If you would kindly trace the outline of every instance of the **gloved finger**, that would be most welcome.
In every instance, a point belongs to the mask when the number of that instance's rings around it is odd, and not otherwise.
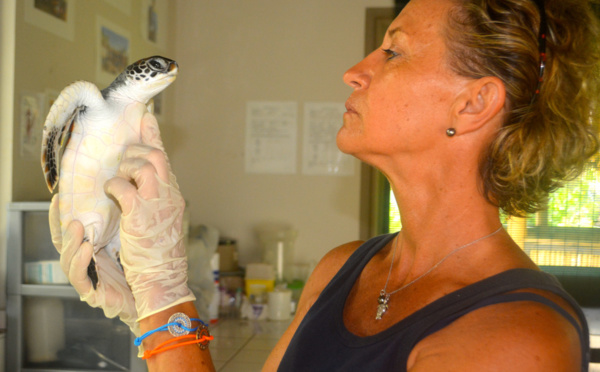
[[[160,136],[160,130],[158,127],[158,123],[155,116],[148,112],[142,117],[142,122],[140,126],[140,132],[142,139],[142,143],[149,146],[165,151],[162,139]]]
[[[58,194],[53,196],[50,204],[49,213],[49,222],[52,242],[54,246],[57,250],[59,254],[61,253],[62,243],[62,235],[60,218],[59,205],[59,199]]]
[[[134,201],[137,195],[137,190],[135,186],[131,184],[128,180],[118,176],[110,179],[105,183],[104,187],[105,193],[106,193],[114,198],[121,208],[122,213],[126,215],[130,213],[132,209]]]
[[[93,247],[90,242],[86,242],[82,244],[72,258],[68,276],[69,280],[73,286],[80,295],[84,295],[92,291],[93,285],[91,280],[88,275],[87,270],[93,255]]]
[[[169,179],[170,167],[164,151],[156,148],[145,145],[130,145],[125,152],[121,165],[128,160],[133,159],[142,159],[147,161],[154,167],[154,171],[164,183],[168,183]],[[148,170],[153,170],[149,168]]]
[[[159,183],[157,176],[157,170],[151,162],[142,157],[124,157],[119,167],[118,176],[119,176],[127,180],[132,180],[135,184],[141,197],[146,200],[157,198],[159,195],[158,189]]]
[[[60,264],[62,269],[64,273],[68,276],[70,270],[71,262],[73,258],[79,249],[83,241],[84,235],[84,229],[82,224],[79,221],[75,220],[68,225],[63,238],[60,259]]]

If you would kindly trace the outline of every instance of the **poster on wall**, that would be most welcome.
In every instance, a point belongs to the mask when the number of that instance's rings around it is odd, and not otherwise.
[[[354,174],[355,159],[353,157],[343,153],[338,148],[336,142],[336,135],[343,123],[343,115],[346,110],[344,103],[305,103],[304,108],[303,143],[303,174],[314,175],[350,176]]]
[[[75,0],[25,0],[25,21],[30,24],[34,25],[38,27],[70,41],[74,40]]]
[[[130,55],[130,40],[129,33],[125,30],[101,17],[98,15],[97,20],[97,78],[99,85],[106,86],[109,84],[129,65]]]
[[[20,105],[20,119],[19,123],[20,135],[20,157],[28,159],[39,159],[41,148],[42,127],[45,116],[42,110],[42,105],[43,97],[39,94],[26,92],[22,94]]]
[[[166,49],[166,44],[168,25],[168,5],[166,0],[142,0],[141,11],[141,33],[146,41],[162,49]]]

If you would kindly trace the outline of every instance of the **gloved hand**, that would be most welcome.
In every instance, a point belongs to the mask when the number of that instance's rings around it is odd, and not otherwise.
[[[49,218],[52,241],[60,256],[60,263],[71,284],[79,294],[81,300],[87,302],[90,306],[102,308],[106,317],[113,318],[117,316],[127,325],[138,338],[141,334],[139,325],[136,321],[137,314],[132,293],[121,270],[109,256],[105,250],[101,250],[95,254],[96,265],[99,280],[97,290],[93,288],[92,283],[87,273],[87,269],[93,254],[93,246],[88,242],[83,242],[84,234],[83,225],[75,219],[68,226],[63,237],[62,235],[58,199],[58,195],[54,195],[49,210]]]
[[[120,260],[125,272],[126,279],[134,296],[139,320],[181,303],[196,300],[187,283],[187,261],[183,239],[182,222],[185,202],[180,192],[164,150],[157,123],[153,115],[147,113],[142,119],[141,132],[142,144],[129,146],[122,159],[117,176],[106,182],[105,191],[117,200],[122,210],[120,237],[121,241],[121,251]]]

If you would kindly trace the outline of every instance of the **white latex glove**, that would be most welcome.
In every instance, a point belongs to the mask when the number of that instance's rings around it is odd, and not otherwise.
[[[93,254],[93,246],[88,242],[83,242],[84,236],[84,227],[79,221],[75,220],[68,225],[64,236],[62,236],[57,194],[52,199],[49,211],[49,219],[52,241],[60,256],[60,264],[72,285],[80,296],[81,300],[87,302],[90,306],[102,308],[106,317],[113,318],[117,316],[127,325],[138,338],[141,334],[139,325],[136,321],[137,314],[132,293],[127,283],[123,272],[103,249],[95,254],[96,266],[98,274],[98,284],[95,290],[87,273],[87,269]]]
[[[125,276],[134,296],[139,320],[181,303],[196,300],[187,283],[187,261],[183,239],[182,221],[185,204],[165,153],[156,120],[150,113],[143,116],[141,128],[142,144],[129,146],[121,162],[117,176],[106,182],[105,191],[117,200],[122,210],[120,237],[121,241],[121,251],[120,260],[125,272]]]

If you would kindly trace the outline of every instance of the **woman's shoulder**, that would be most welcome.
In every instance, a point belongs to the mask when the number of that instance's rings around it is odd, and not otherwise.
[[[440,366],[453,367],[448,370],[480,370],[492,365],[500,370],[523,371],[576,371],[580,369],[582,355],[578,332],[566,318],[549,307],[539,303],[525,301],[519,302],[498,304],[479,309],[462,317],[447,327],[421,341],[413,350],[408,364],[415,371],[437,370]]]
[[[549,286],[554,282],[536,270],[517,265],[474,285],[486,283],[503,286],[509,281],[517,281],[515,289],[496,295],[499,301],[486,301],[487,305],[477,306],[445,327],[425,338],[414,347],[409,358],[409,365],[415,371],[424,371],[435,370],[444,366],[451,370],[481,370],[490,365],[494,365],[500,370],[523,371],[545,371],[549,370],[572,371],[579,370],[582,355],[578,327],[582,327],[576,311],[566,299],[553,291],[537,288],[535,284],[546,281]],[[478,285],[477,289],[486,290]],[[512,299],[502,300],[505,296]],[[495,278],[504,278],[500,282]],[[541,301],[545,297],[549,302]],[[565,317],[565,311],[571,318]]]
[[[315,268],[309,280],[314,288],[315,289],[320,289],[319,292],[324,288],[358,248],[365,242],[358,240],[343,244],[335,248],[334,248],[324,255]]]
[[[364,242],[358,240],[343,244],[331,250],[323,256],[312,272],[303,290],[300,306],[307,312],[323,290],[347,261],[350,257]]]

